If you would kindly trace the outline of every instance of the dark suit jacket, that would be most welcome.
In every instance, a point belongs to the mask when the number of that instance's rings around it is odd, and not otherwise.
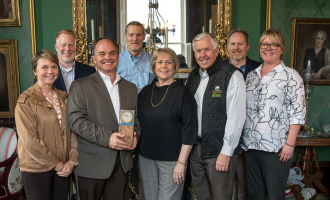
[[[111,99],[105,84],[98,72],[90,76],[76,80],[71,85],[67,105],[68,125],[77,135],[78,147],[77,145],[79,165],[73,170],[78,176],[96,179],[106,179],[110,177],[115,164],[118,151],[108,147],[111,134],[118,131],[118,123]],[[118,83],[120,105],[120,109],[137,110],[137,101],[138,97],[136,85],[129,82],[122,78]],[[133,162],[132,151],[120,150],[121,162],[124,172],[126,172],[132,168]],[[140,127],[136,112],[135,113],[135,120],[134,131],[137,132],[137,138],[139,138],[140,132]]]
[[[248,73],[253,70],[260,66],[262,63],[252,60],[247,57],[246,58],[246,66],[244,74],[243,72],[244,80],[245,80],[247,76]],[[229,62],[229,58],[228,60],[225,61]]]
[[[75,80],[88,76],[96,72],[95,68],[92,67],[88,65],[81,63],[77,61],[75,61],[75,73],[74,80]],[[54,85],[56,88],[62,91],[66,91],[66,89],[65,84],[61,73],[59,70],[59,74],[57,80],[55,80]],[[34,81],[35,84],[36,80],[36,78]]]

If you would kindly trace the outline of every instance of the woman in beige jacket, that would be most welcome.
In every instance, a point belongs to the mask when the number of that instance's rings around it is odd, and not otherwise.
[[[18,141],[18,150],[20,169],[22,172],[23,183],[27,199],[36,200],[47,200],[54,199],[59,200],[66,199],[69,191],[70,177],[73,169],[78,163],[77,141],[76,136],[69,128],[67,124],[66,111],[66,105],[67,93],[56,89],[53,85],[58,76],[59,70],[59,62],[57,56],[52,52],[45,49],[37,53],[32,59],[33,70],[34,74],[37,78],[35,85],[31,87],[21,94],[18,100],[15,111],[16,124],[19,138]]]

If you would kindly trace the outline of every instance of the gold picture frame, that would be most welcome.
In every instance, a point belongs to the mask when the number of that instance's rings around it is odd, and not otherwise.
[[[14,111],[16,103],[20,93],[19,76],[18,64],[17,41],[15,38],[10,40],[0,40],[0,97],[1,95],[0,102],[0,118],[14,118]]]
[[[317,73],[322,74],[319,78],[313,80],[310,84],[326,85],[330,84],[330,39],[322,40],[322,43],[318,43],[316,40],[316,35],[319,31],[323,31],[329,38],[330,34],[330,19],[310,18],[292,18],[291,39],[290,65],[294,69],[300,73],[306,68],[308,60],[311,60],[311,66],[313,70]],[[315,49],[317,46],[321,46],[321,50],[317,53],[315,53]]]
[[[29,0],[30,17],[30,21],[31,35],[31,44],[32,56],[36,54],[36,38],[35,23],[35,19],[34,4],[34,0]]]
[[[20,0],[1,0],[0,3],[0,26],[21,26],[20,16],[19,1]]]
[[[271,25],[271,0],[267,0],[266,5],[266,30],[270,29]]]

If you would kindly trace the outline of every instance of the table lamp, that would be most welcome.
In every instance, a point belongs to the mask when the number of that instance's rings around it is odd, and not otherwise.
[[[315,79],[315,74],[314,70],[311,69],[311,63],[308,59],[307,68],[305,69],[301,72],[301,76],[304,82],[305,86],[305,91],[306,107],[306,111],[304,129],[303,134],[305,135],[309,135],[314,134],[314,129],[309,127],[308,124],[308,103],[311,98],[310,95],[313,93],[314,87],[309,85],[309,82]]]

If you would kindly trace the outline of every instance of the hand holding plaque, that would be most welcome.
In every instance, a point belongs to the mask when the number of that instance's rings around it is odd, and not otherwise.
[[[119,124],[119,128],[118,132],[126,136],[120,139],[128,143],[130,147],[133,147],[133,139],[134,125],[134,121],[135,111],[133,110],[125,110],[121,109],[119,119],[120,119]]]

